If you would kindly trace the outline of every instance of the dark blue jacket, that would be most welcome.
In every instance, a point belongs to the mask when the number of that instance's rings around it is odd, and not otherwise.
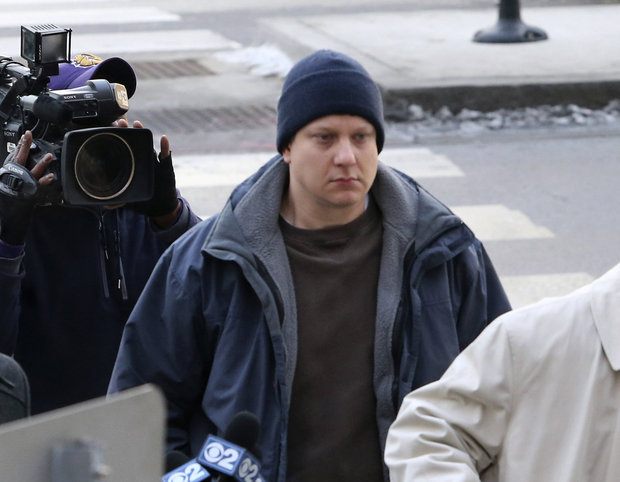
[[[285,481],[286,468],[286,440],[290,389],[295,371],[297,339],[295,298],[285,247],[278,226],[279,203],[288,179],[288,168],[278,156],[236,189],[220,214],[190,230],[169,248],[156,267],[126,327],[110,385],[110,393],[151,381],[162,387],[168,402],[168,450],[180,449],[195,455],[208,433],[222,434],[231,418],[242,409],[255,413],[261,422],[260,443],[264,476],[270,481]],[[383,448],[387,431],[405,393],[440,376],[454,358],[495,317],[511,308],[483,247],[463,222],[410,178],[380,163],[371,192],[382,214],[384,231],[376,326],[374,383],[377,400],[377,420]]]
[[[33,414],[105,395],[125,323],[159,257],[174,239],[200,220],[185,206],[177,224],[165,231],[152,227],[148,218],[127,208],[113,210],[51,206],[43,206],[36,209],[27,238],[23,260],[2,260],[0,272],[0,351],[14,355],[28,376],[31,388]]]

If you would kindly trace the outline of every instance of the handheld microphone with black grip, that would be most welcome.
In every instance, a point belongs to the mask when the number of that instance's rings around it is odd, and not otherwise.
[[[252,453],[248,450],[254,446],[258,438],[259,426],[258,418],[250,412],[239,412],[232,420],[226,430],[224,439],[210,434],[196,460],[213,474],[218,482],[232,481],[247,482],[265,482],[260,473],[261,464]]]
[[[190,461],[190,457],[184,453],[175,449],[174,451],[168,452],[165,457],[165,473],[172,471]]]

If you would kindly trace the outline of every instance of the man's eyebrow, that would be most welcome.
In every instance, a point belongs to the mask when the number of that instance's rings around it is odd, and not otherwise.
[[[334,130],[335,129],[327,126],[317,126],[309,129],[309,132],[315,133],[318,132],[330,132]]]

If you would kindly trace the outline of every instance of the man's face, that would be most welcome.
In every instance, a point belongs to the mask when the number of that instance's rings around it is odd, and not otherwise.
[[[298,215],[302,210],[306,218],[315,216],[319,219],[330,220],[327,224],[343,224],[357,218],[364,210],[366,195],[374,181],[377,172],[378,154],[375,129],[373,125],[361,117],[350,115],[330,115],[313,121],[298,131],[289,145],[283,152],[284,161],[290,165],[290,182],[288,194],[288,203],[292,205]],[[294,223],[300,227],[318,227],[316,226],[305,226]]]

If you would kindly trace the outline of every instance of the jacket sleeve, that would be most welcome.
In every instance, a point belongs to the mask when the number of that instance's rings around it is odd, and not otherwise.
[[[159,386],[165,394],[168,406],[168,450],[188,450],[190,419],[199,406],[206,382],[205,377],[207,366],[198,347],[207,345],[200,327],[202,301],[199,274],[184,262],[175,262],[175,244],[159,260],[126,325],[108,389],[108,394],[146,383],[153,383]]]
[[[481,480],[479,474],[492,465],[500,449],[506,429],[510,410],[513,379],[510,342],[501,321],[492,324],[466,349],[459,355],[440,379],[414,391],[405,397],[398,414],[389,430],[386,444],[385,457],[392,482],[402,482],[414,480],[464,482]]]
[[[4,353],[8,355],[12,355],[16,347],[19,322],[19,318],[21,313],[21,302],[20,297],[22,282],[24,275],[24,268],[21,262],[23,254],[19,258],[13,259],[0,259],[0,352]]]
[[[168,246],[174,242],[179,237],[192,227],[200,222],[202,219],[193,212],[188,201],[181,197],[177,189],[177,193],[182,204],[182,208],[177,220],[173,225],[166,229],[162,229],[155,226],[155,224],[151,222],[151,227],[159,239]]]
[[[461,351],[472,342],[489,323],[502,314],[511,310],[510,303],[492,263],[484,247],[479,241],[475,240],[473,244],[463,253],[459,257],[455,279],[456,285],[454,292],[453,299],[456,303],[454,310],[457,315],[457,327],[460,349]]]

